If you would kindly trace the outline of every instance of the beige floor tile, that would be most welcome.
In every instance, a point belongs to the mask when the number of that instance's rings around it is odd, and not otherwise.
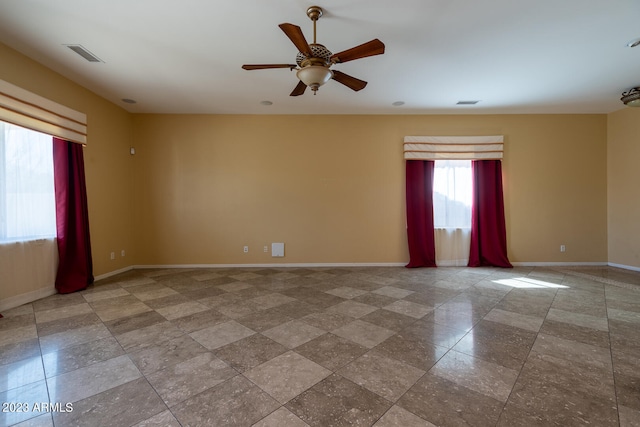
[[[374,347],[393,335],[395,335],[393,331],[359,320],[357,320],[333,331],[332,333],[366,347],[370,348]]]
[[[104,361],[57,376],[48,379],[49,396],[52,402],[76,402],[141,377],[141,373],[126,355],[122,355],[115,358]]]
[[[544,317],[540,317],[532,316],[500,309],[494,307],[483,319],[517,327],[534,332],[538,332],[544,320]]]
[[[430,313],[432,310],[432,308],[418,304],[413,302],[402,300],[398,300],[398,301],[383,307],[383,309],[406,315],[414,318],[419,319]]]
[[[167,410],[143,421],[132,427],[181,427],[177,420],[169,410]]]
[[[285,426],[290,427],[308,427],[308,424],[303,421],[284,407],[282,407],[252,426],[255,427],[281,427]]]
[[[148,380],[167,405],[171,407],[184,401],[239,374],[227,364],[209,352],[207,352],[154,372],[146,376]]]
[[[386,286],[372,291],[372,293],[386,296],[398,299],[404,298],[414,293],[415,292],[403,289],[390,286]]]
[[[0,365],[0,392],[2,392],[34,383],[42,380],[45,378],[41,358],[36,356],[8,364]]]
[[[109,331],[104,324],[92,324],[92,325],[41,337],[40,340],[40,346],[43,355],[54,351],[58,351],[67,347],[70,347],[111,336]]]
[[[358,318],[362,317],[378,309],[377,307],[371,306],[367,304],[364,304],[350,300],[348,300],[332,306],[327,309],[327,312],[337,313],[353,317]]]
[[[347,299],[351,299],[359,296],[367,294],[368,292],[363,290],[349,287],[338,287],[324,292],[333,295]]]
[[[234,321],[228,321],[230,322],[221,323],[214,326],[191,333],[190,336],[210,351],[226,345],[255,334],[256,332]]]
[[[290,349],[297,347],[313,339],[325,334],[324,330],[317,328],[299,320],[292,320],[276,327],[262,332],[263,335],[266,336]]]
[[[405,427],[436,427],[435,425],[394,404],[379,420],[372,427],[396,427],[400,426]]]
[[[67,412],[54,412],[54,421],[56,426],[67,425],[112,426],[129,426],[145,420],[167,408],[154,390],[143,377],[120,384],[97,394],[73,403],[73,411]]]
[[[464,354],[451,350],[440,359],[430,371],[431,374],[436,375],[505,403],[509,396],[518,376],[518,371],[514,370]]]
[[[387,410],[393,404],[378,395],[338,375],[333,374],[299,395],[287,403],[286,408],[311,426],[337,426],[360,425],[370,425],[377,421]]]
[[[338,374],[375,393],[383,397],[392,402],[396,401],[427,372],[394,359],[389,358],[372,350],[350,363],[346,366],[337,371]]]
[[[102,280],[79,293],[57,294],[5,311],[0,319],[0,402],[71,402],[74,412],[0,412],[0,425],[45,426],[60,425],[235,425],[282,426],[373,425],[379,426],[486,425],[509,427],[558,424],[565,425],[630,426],[637,424],[639,368],[640,274],[604,266],[590,267],[552,267],[406,269],[402,267],[328,267],[186,268],[136,269]]]
[[[158,343],[178,337],[185,333],[168,321],[165,321],[141,328],[117,335],[115,337],[123,348],[128,352],[134,352],[152,346],[157,345]]]
[[[77,304],[41,311],[35,312],[36,323],[42,323],[49,322],[74,316],[84,314],[92,313],[93,311],[89,304],[85,302],[86,303]]]
[[[279,403],[258,387],[241,375],[239,375],[229,380],[210,388],[171,408],[172,413],[182,425],[205,426],[245,425],[249,426],[259,421],[280,407]]]
[[[214,354],[218,357],[223,360],[239,372],[244,372],[288,351],[288,348],[260,334],[254,334],[250,336],[218,348],[214,350]]]
[[[40,408],[36,410],[34,405],[43,402],[49,402],[49,396],[46,381],[42,380],[37,382],[29,384],[16,388],[12,388],[6,391],[0,393],[0,403],[7,405],[4,410],[0,410],[0,425],[9,426],[44,415],[47,411]],[[14,406],[10,406],[13,402]]]
[[[331,374],[330,371],[291,350],[266,362],[244,373],[245,376],[281,403],[283,404],[314,385]]]
[[[158,309],[156,311],[168,320],[173,320],[190,315],[210,309],[206,306],[197,302],[190,301],[183,303]]]

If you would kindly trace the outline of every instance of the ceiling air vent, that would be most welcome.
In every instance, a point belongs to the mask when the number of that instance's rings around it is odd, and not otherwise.
[[[77,44],[69,44],[71,45],[66,45],[67,47],[85,59],[90,62],[104,62],[86,49],[86,48],[81,45]]]
[[[456,105],[474,105],[478,103],[480,101],[478,100],[460,100],[462,101],[458,101]]]

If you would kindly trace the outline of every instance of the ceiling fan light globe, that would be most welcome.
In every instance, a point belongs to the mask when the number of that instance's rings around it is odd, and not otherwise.
[[[635,87],[622,94],[621,100],[626,106],[633,107],[640,107],[640,87]]]
[[[298,70],[296,74],[298,79],[300,80],[314,91],[317,91],[318,88],[323,85],[330,80],[333,76],[333,72],[328,68],[324,66],[315,65],[311,65],[305,67]]]
[[[630,107],[640,107],[640,97],[637,98],[629,101],[628,100],[625,104]]]

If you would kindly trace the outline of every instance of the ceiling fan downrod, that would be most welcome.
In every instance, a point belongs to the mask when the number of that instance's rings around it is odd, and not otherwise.
[[[307,9],[307,15],[313,22],[313,44],[316,44],[316,23],[319,18],[323,15],[323,11],[321,7],[317,6],[312,6]]]

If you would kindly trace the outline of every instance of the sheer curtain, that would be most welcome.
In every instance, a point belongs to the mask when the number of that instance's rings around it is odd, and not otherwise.
[[[53,169],[52,140],[51,136],[2,122],[0,123],[0,242],[13,242],[52,238],[56,236],[56,220]]]
[[[0,310],[14,307],[55,293],[54,285],[57,267],[56,224],[53,167],[52,140],[51,136],[0,121],[0,284]]]
[[[472,167],[470,160],[435,160],[433,191],[434,220],[435,234],[436,260],[438,266],[466,266],[468,262],[470,245],[471,223],[471,209],[473,193],[472,182]]]

